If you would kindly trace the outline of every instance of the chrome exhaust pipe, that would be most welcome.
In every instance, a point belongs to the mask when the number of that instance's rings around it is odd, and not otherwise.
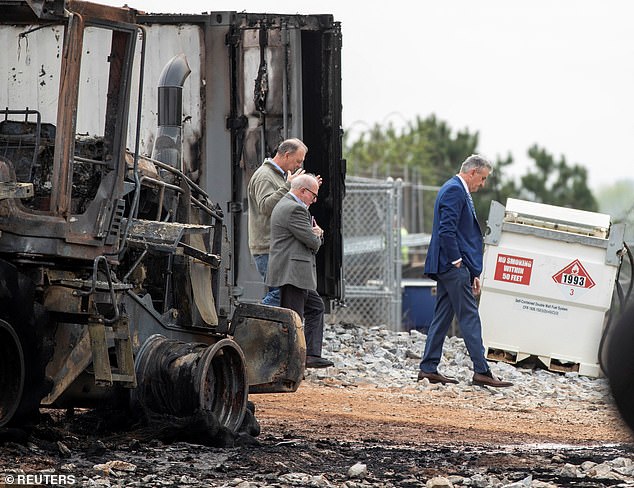
[[[183,84],[191,72],[184,53],[172,58],[163,68],[158,85],[158,128],[152,154],[152,158],[170,165],[183,172],[182,155],[182,98]]]

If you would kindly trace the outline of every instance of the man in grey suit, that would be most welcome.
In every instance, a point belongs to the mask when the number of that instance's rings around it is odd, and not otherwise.
[[[289,192],[282,197],[273,210],[271,217],[271,228],[267,285],[281,288],[281,307],[292,309],[305,321],[304,328],[306,343],[306,368],[321,368],[332,366],[332,362],[321,357],[324,321],[324,304],[316,289],[316,254],[322,243],[323,231],[311,216],[308,210],[309,206],[316,201],[319,188],[319,181],[315,176],[308,174],[299,175],[292,180]]]

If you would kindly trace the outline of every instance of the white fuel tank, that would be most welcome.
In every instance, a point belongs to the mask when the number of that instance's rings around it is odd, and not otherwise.
[[[488,359],[516,363],[534,355],[548,368],[555,371],[576,371],[580,374],[595,377],[601,375],[598,353],[606,315],[610,308],[616,276],[620,260],[619,253],[623,247],[624,224],[611,224],[609,215],[508,198],[506,208],[496,201],[491,204],[485,246],[480,305],[485,353]]]

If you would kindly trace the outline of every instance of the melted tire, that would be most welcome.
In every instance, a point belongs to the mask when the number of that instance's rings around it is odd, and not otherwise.
[[[3,393],[0,396],[0,427],[4,426],[12,420],[17,411],[23,396],[25,377],[25,366],[24,355],[19,337],[11,325],[0,319],[0,391]]]
[[[153,412],[181,417],[187,417],[198,413],[214,416],[221,427],[236,432],[242,423],[246,412],[248,389],[244,356],[238,344],[226,337],[211,345],[196,343],[186,343],[156,334],[149,337],[141,347],[135,359],[138,388],[132,392],[132,401]]]
[[[0,425],[19,425],[33,421],[38,417],[40,401],[47,394],[47,386],[45,380],[45,367],[52,350],[46,334],[47,317],[42,306],[35,301],[35,286],[29,278],[21,273],[10,263],[0,260],[0,324],[3,356],[0,360],[0,381],[8,390],[1,387],[3,397],[0,415]],[[9,397],[5,392],[11,392]]]
[[[621,415],[629,427],[634,431],[634,357],[631,352],[634,345],[634,301],[629,306],[617,321],[610,332],[607,359],[607,373],[610,385],[615,402]]]

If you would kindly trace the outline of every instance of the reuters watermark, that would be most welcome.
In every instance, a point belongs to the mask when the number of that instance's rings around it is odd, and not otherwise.
[[[13,485],[17,486],[21,485],[38,486],[43,486],[50,485],[57,486],[72,485],[76,484],[77,480],[75,476],[71,474],[48,474],[38,473],[36,474],[8,474],[0,475],[0,482],[4,482],[5,485]]]

